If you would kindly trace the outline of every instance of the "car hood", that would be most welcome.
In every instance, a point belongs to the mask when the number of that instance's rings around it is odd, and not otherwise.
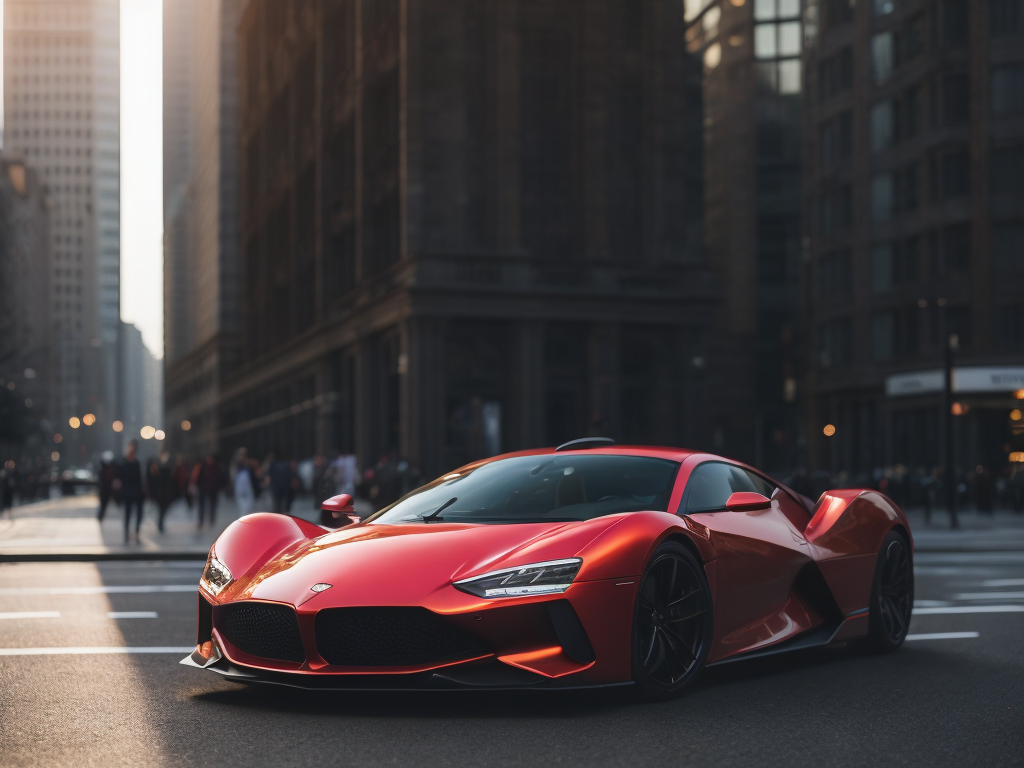
[[[445,524],[359,525],[292,545],[238,580],[230,591],[230,599],[262,599],[299,605],[316,600],[310,607],[437,604],[443,591],[451,595],[451,582],[497,569],[574,556],[602,533],[622,520],[623,515],[611,515],[587,521],[496,525]],[[331,584],[331,588],[319,593],[311,592],[312,585],[320,583]],[[585,579],[585,565],[577,580]]]

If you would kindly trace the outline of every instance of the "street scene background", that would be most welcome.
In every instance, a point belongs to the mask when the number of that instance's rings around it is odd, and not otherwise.
[[[1024,561],[1024,0],[3,0],[3,123],[0,144],[0,695],[0,764],[62,764],[306,763],[314,743],[351,763],[521,764],[547,759],[600,764],[691,762],[1020,763]],[[318,519],[322,499],[351,492],[362,515],[383,507],[429,480],[476,459],[590,436],[703,450],[745,461],[814,500],[828,488],[877,488],[907,511],[915,534],[918,593],[908,646],[880,662],[835,649],[720,668],[680,701],[652,708],[619,696],[367,698],[250,694],[173,665],[194,637],[194,587],[209,547],[226,524],[254,510]],[[150,226],[139,212],[146,201],[163,215]]]

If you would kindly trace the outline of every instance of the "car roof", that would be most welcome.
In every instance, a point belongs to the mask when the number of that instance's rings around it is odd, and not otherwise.
[[[587,454],[638,456],[660,458],[681,462],[691,456],[705,453],[700,451],[661,446],[621,445],[608,445],[599,447],[557,451],[555,447],[539,448],[501,454],[466,465],[466,467],[474,467],[504,459],[522,456],[553,455],[565,456]]]

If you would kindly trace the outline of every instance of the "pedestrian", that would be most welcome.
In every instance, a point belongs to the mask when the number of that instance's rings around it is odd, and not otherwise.
[[[198,465],[194,474],[194,482],[198,495],[198,527],[202,528],[206,521],[210,526],[214,524],[219,494],[224,485],[224,475],[215,457],[211,454],[207,454],[202,463]]]
[[[17,481],[16,470],[16,463],[12,460],[7,460],[0,472],[0,512],[9,509],[13,509],[13,502],[15,489]]]
[[[124,509],[124,534],[125,544],[129,543],[130,524],[134,511],[135,517],[135,540],[138,541],[143,512],[144,490],[141,466],[137,457],[137,444],[136,440],[130,440],[126,447],[124,457],[117,467],[113,487]]]
[[[192,509],[192,499],[190,491],[190,474],[184,458],[180,453],[176,455],[175,464],[172,473],[176,488],[176,497],[184,498],[189,509]]]
[[[107,507],[114,493],[113,484],[116,477],[116,473],[117,469],[114,460],[114,454],[110,451],[105,451],[101,456],[101,460],[98,475],[98,485],[99,499],[100,503],[97,515],[97,519],[102,523],[106,512]]]
[[[277,456],[277,452],[272,452],[267,459],[268,464],[267,479],[273,501],[273,511],[280,514],[286,514],[290,512],[291,503],[294,493],[293,486],[295,480],[291,462]]]
[[[150,496],[157,506],[158,512],[158,530],[162,535],[165,530],[165,518],[169,508],[177,496],[177,485],[174,478],[170,455],[169,451],[163,450],[155,461],[150,464],[149,471],[149,486]]]
[[[247,456],[246,448],[241,448],[237,450],[234,468],[234,479],[233,483],[235,500],[239,518],[240,517],[250,514],[254,508],[255,497],[252,471]]]

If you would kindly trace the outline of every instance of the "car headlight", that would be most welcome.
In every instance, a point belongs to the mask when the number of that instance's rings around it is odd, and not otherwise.
[[[212,595],[218,595],[233,579],[231,572],[216,556],[215,551],[211,549],[204,571],[200,580],[200,585],[209,591]]]
[[[543,562],[499,570],[453,583],[457,589],[483,598],[513,597],[552,594],[564,592],[569,588],[582,564],[582,559],[577,558]]]

